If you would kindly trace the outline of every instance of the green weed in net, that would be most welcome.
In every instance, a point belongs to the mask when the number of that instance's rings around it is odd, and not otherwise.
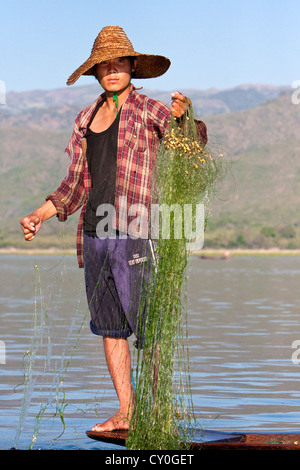
[[[173,210],[169,221],[170,225],[167,238],[161,227],[155,245],[155,261],[152,266],[151,281],[145,287],[141,309],[146,309],[146,325],[143,354],[137,361],[135,406],[126,446],[130,449],[167,450],[186,448],[195,424],[190,386],[188,356],[187,309],[185,292],[187,263],[190,253],[186,246],[189,241],[184,230],[179,230],[183,220],[178,221]],[[172,118],[169,131],[162,140],[157,153],[152,192],[152,202],[174,207],[203,203],[207,204],[216,187],[217,183],[222,176],[222,162],[220,156],[216,157],[204,146],[199,138],[191,105],[188,119],[180,125]]]

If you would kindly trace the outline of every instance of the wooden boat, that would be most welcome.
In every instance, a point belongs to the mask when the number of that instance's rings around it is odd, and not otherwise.
[[[231,433],[198,429],[194,431],[192,441],[190,444],[190,450],[300,450],[300,433]],[[104,432],[88,431],[86,433],[89,438],[116,445],[125,446],[128,433],[128,431],[121,430],[119,431]]]

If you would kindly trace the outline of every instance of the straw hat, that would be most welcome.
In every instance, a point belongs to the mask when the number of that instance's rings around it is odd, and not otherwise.
[[[90,56],[69,78],[66,85],[71,85],[75,83],[81,75],[94,75],[93,66],[103,61],[113,59],[120,57],[136,57],[137,61],[137,65],[135,70],[132,74],[132,78],[152,78],[157,77],[165,73],[168,69],[170,65],[170,61],[168,58],[158,55],[141,54],[134,50],[132,44],[121,27],[117,26],[107,26],[102,29],[95,40]]]

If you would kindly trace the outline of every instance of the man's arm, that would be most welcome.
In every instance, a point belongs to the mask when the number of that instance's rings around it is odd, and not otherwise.
[[[24,233],[24,237],[26,241],[30,241],[34,239],[35,234],[38,232],[41,227],[42,223],[57,214],[57,211],[53,203],[49,200],[37,209],[32,213],[23,218],[20,222],[22,229]]]
[[[25,240],[29,241],[33,240],[35,235],[39,230],[43,222],[56,215],[60,221],[65,221],[69,215],[75,212],[81,207],[84,202],[85,195],[85,191],[83,179],[84,168],[82,146],[82,134],[79,129],[82,112],[76,117],[72,135],[67,146],[66,150],[70,158],[70,163],[67,175],[61,183],[58,189],[53,193],[47,196],[45,203],[33,212],[25,217],[20,222],[24,234]]]

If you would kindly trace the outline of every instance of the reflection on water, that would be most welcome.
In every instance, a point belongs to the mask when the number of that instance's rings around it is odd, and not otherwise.
[[[299,365],[293,364],[291,357],[293,352],[292,345],[293,341],[300,338],[299,321],[300,298],[299,294],[300,266],[298,257],[253,257],[233,258],[226,262],[192,259],[189,285],[191,337],[191,368],[193,372],[193,394],[197,412],[208,425],[214,428],[237,430],[282,430],[299,429],[300,417],[299,409],[300,395]]]
[[[298,292],[300,276],[300,258],[291,256],[259,257],[254,256],[234,257],[228,260],[205,260],[195,257],[191,257],[188,288],[189,302],[190,365],[194,408],[199,424],[207,428],[240,431],[257,430],[286,431],[299,429],[300,415],[300,396],[299,365],[292,362],[293,342],[300,339],[299,318],[300,297]],[[85,438],[85,430],[114,413],[117,407],[116,396],[106,369],[101,340],[90,333],[82,270],[77,269],[75,257],[49,256],[4,256],[0,257],[1,269],[1,319],[0,340],[5,343],[6,363],[0,364],[1,376],[0,394],[1,400],[1,448],[8,449],[15,445],[22,407],[28,405],[21,426],[18,448],[28,448],[34,436],[38,438],[33,448],[105,449],[109,446]],[[35,357],[31,373],[30,386],[27,390],[28,403],[24,405],[24,373],[33,334],[34,313],[37,328],[44,340]],[[43,314],[45,321],[40,323]]]

